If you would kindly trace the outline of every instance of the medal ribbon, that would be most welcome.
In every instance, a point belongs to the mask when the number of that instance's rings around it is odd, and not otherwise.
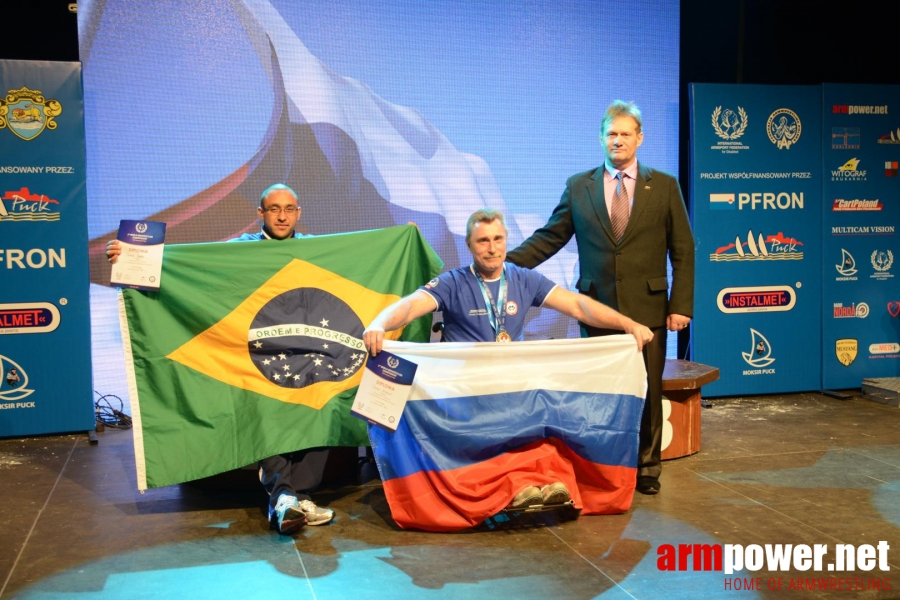
[[[507,284],[505,276],[505,264],[501,274],[498,298],[496,305],[494,303],[492,294],[483,277],[472,264],[470,268],[474,274],[479,284],[485,304],[490,309],[488,313],[489,321],[492,328],[495,333],[495,337],[505,330]]]

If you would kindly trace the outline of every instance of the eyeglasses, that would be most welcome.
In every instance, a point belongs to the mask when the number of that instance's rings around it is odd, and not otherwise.
[[[298,207],[292,206],[280,207],[276,206],[272,206],[267,208],[262,209],[272,215],[276,215],[283,212],[289,215],[296,213],[298,211]]]

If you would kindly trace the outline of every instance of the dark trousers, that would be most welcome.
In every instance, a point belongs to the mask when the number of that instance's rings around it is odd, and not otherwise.
[[[296,496],[299,500],[310,499],[308,492],[313,490],[321,484],[328,455],[330,448],[314,448],[270,457],[259,462],[259,472],[260,480],[270,497],[269,505],[272,512],[280,494],[287,494]]]
[[[643,356],[648,379],[648,389],[641,420],[638,459],[638,476],[647,476],[658,478],[661,472],[661,447],[663,423],[662,396],[662,379],[665,366],[666,355],[667,329],[664,327],[652,328],[653,338],[643,349]],[[604,335],[622,334],[622,331],[594,328],[581,324],[582,337],[592,337]]]

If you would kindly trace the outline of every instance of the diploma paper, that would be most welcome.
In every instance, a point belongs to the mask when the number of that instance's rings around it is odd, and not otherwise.
[[[388,352],[383,351],[375,357],[368,358],[351,411],[353,415],[393,431],[397,428],[409,395],[417,366],[415,363]]]
[[[166,223],[149,221],[121,220],[117,238],[122,252],[113,266],[111,274],[111,284],[146,290],[159,290],[162,264]]]

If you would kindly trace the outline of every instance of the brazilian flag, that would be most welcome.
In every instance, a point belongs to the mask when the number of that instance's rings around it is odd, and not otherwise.
[[[174,245],[165,248],[159,292],[121,290],[120,313],[133,417],[138,488],[142,490],[194,480],[247,465],[270,456],[318,446],[368,446],[366,424],[349,413],[367,356],[361,333],[382,309],[426,283],[442,271],[442,262],[414,225],[379,230],[276,241]],[[428,316],[387,337],[424,343],[430,336]]]

